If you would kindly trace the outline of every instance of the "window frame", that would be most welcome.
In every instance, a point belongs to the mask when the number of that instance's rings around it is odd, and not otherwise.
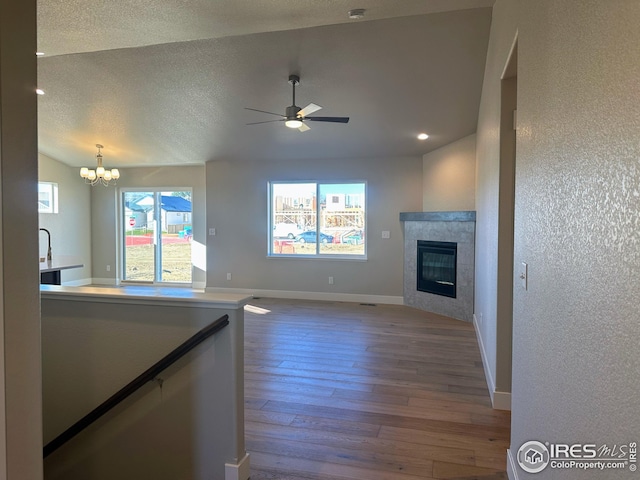
[[[162,232],[161,209],[159,204],[155,205],[155,198],[156,194],[160,195],[164,192],[178,192],[187,191],[191,193],[192,211],[192,221],[195,208],[193,201],[194,188],[192,186],[186,187],[162,187],[153,186],[149,187],[121,187],[117,189],[118,197],[118,216],[116,233],[118,237],[117,240],[117,248],[118,268],[117,277],[120,284],[125,285],[144,285],[188,288],[192,288],[193,284],[194,255],[192,247],[191,252],[191,280],[183,282],[158,281],[158,267],[162,268],[162,256],[158,258],[154,249],[154,280],[144,280],[126,279],[126,228],[124,224],[125,203],[124,198],[125,193],[152,193],[154,196],[154,211],[157,210],[154,214],[154,219],[158,227],[154,231],[154,245],[160,241]],[[158,214],[161,220],[155,219]]]
[[[368,185],[367,181],[358,179],[359,180],[290,180],[278,181],[274,180],[268,181],[267,191],[267,258],[289,258],[335,260],[344,261],[366,261],[368,248]],[[364,240],[363,242],[364,254],[329,254],[320,252],[321,242],[315,242],[316,248],[315,253],[278,253],[273,251],[274,241],[273,232],[275,226],[273,220],[273,204],[274,198],[273,191],[275,185],[285,185],[287,184],[314,184],[316,196],[318,200],[315,213],[316,217],[316,233],[320,232],[319,226],[321,222],[321,210],[319,207],[320,191],[322,186],[331,185],[350,185],[359,184],[363,186],[364,192]]]

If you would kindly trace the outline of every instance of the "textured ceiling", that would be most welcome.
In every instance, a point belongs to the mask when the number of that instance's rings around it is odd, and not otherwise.
[[[39,97],[39,150],[45,154],[73,166],[87,165],[96,152],[95,143],[104,144],[105,165],[119,167],[170,164],[196,164],[220,158],[238,160],[275,158],[296,160],[419,155],[475,132],[492,9],[486,8],[494,0],[405,0],[401,1],[369,0],[350,5],[343,1],[224,0],[112,2],[40,0],[38,46],[47,55],[38,59],[38,84],[47,94]],[[299,73],[302,83],[296,90],[296,103],[302,107],[311,101],[325,107],[315,115],[352,117],[349,124],[309,123],[312,130],[302,133],[277,123],[249,126],[245,123],[276,118],[257,112],[244,110],[245,106],[280,113],[292,102],[288,74]],[[345,11],[355,7],[367,9],[366,21],[348,21]],[[415,135],[424,130],[432,136],[425,142],[416,141]]]

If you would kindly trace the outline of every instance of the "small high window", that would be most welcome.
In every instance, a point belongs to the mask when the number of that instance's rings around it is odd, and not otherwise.
[[[58,184],[49,182],[38,182],[38,213],[49,213],[58,214]]]

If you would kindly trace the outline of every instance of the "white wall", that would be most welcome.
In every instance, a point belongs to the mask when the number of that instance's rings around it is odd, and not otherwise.
[[[152,167],[120,169],[121,175],[117,187],[93,187],[91,194],[92,206],[92,248],[93,270],[92,275],[96,283],[115,284],[118,273],[118,250],[120,243],[118,237],[119,225],[116,216],[120,188],[148,188],[165,187],[172,189],[188,187],[192,188],[193,196],[192,201],[193,209],[192,218],[193,222],[192,261],[194,265],[192,270],[194,287],[204,288],[205,284],[205,247],[207,239],[205,228],[205,199],[206,195],[204,166],[183,166],[179,167]],[[111,265],[111,271],[106,270],[107,265]]]
[[[640,117],[638,110],[640,67],[640,2],[633,0],[596,1],[592,0],[542,0],[520,2],[518,78],[518,114],[515,229],[515,261],[529,263],[529,289],[514,287],[513,409],[511,455],[527,440],[571,443],[622,444],[638,440],[640,420],[638,413],[640,358],[638,346],[638,325],[640,298],[640,141]],[[532,476],[518,470],[518,479],[566,479],[637,478],[628,469],[623,472],[576,471],[554,472],[548,469]],[[501,17],[504,6],[498,1],[496,22],[511,30]]]
[[[275,290],[283,292],[318,292],[329,295],[343,294],[388,296],[401,300],[403,289],[403,239],[399,213],[403,211],[419,211],[421,207],[422,159],[414,158],[353,159],[296,162],[284,161],[211,161],[206,164],[207,178],[207,226],[216,228],[217,236],[210,236],[207,246],[207,288],[236,288],[246,290]],[[318,181],[367,181],[367,241],[367,261],[289,258],[267,258],[267,217],[268,213],[267,196],[268,182],[285,180]],[[381,239],[382,230],[389,230],[391,239]],[[334,276],[334,285],[328,285],[328,276]],[[226,280],[226,273],[232,273],[232,281]]]
[[[61,271],[62,284],[86,284],[91,283],[91,215],[90,186],[86,185],[78,173],[78,168],[70,167],[52,158],[39,153],[38,158],[38,181],[58,183],[58,194],[59,210],[57,214],[49,213],[39,213],[39,227],[48,229],[51,233],[52,251],[54,255],[71,255],[81,257],[84,268],[65,270]],[[40,257],[46,256],[47,248],[47,236],[45,232],[40,232]]]
[[[500,180],[500,161],[501,77],[516,35],[518,7],[517,2],[512,0],[498,0],[494,7],[478,123],[476,149],[476,204],[475,301],[474,312],[490,391],[493,399],[500,398],[508,404],[508,397],[511,387],[511,347],[510,338],[500,341],[502,330],[511,331],[511,318],[499,317],[499,298],[505,287],[505,278],[499,278],[498,267],[500,256]],[[507,287],[511,286],[510,278]]]
[[[424,155],[423,160],[423,211],[475,211],[476,142],[476,135],[472,134],[457,141]]]

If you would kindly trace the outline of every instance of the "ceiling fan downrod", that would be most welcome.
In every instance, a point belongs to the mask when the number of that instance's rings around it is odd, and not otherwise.
[[[289,77],[289,82],[292,86],[293,93],[292,94],[292,105],[286,109],[286,115],[288,119],[294,119],[298,117],[298,113],[301,109],[296,106],[295,91],[295,87],[300,84],[300,79],[298,75],[292,74]]]
[[[293,93],[294,103],[295,105],[295,88],[300,82],[300,78],[298,75],[292,74],[289,77],[289,84],[291,84],[293,88]]]

